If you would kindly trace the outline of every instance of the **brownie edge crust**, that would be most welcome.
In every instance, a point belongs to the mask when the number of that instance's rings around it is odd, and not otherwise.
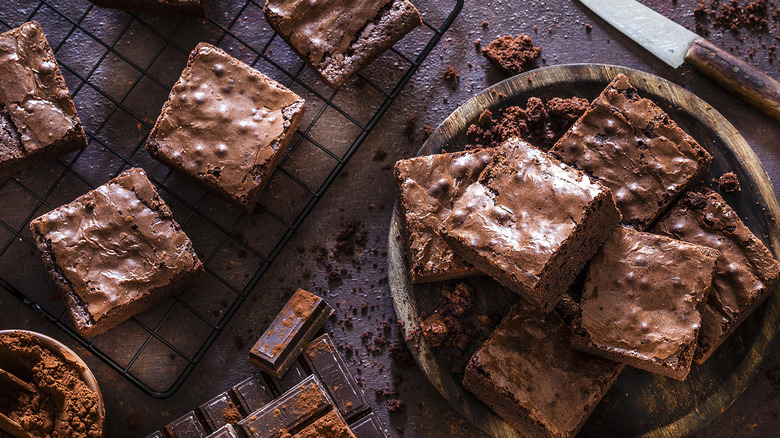
[[[30,227],[46,267],[55,283],[64,295],[70,313],[80,334],[85,337],[91,337],[106,331],[197,281],[203,273],[203,266],[196,254],[189,239],[173,218],[170,210],[162,200],[142,169],[132,167],[104,185],[32,221]]]

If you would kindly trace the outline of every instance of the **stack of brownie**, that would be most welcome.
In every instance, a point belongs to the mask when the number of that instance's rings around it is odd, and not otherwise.
[[[228,438],[242,436],[253,438],[279,438],[284,437],[307,438],[323,437],[334,438],[383,438],[387,436],[377,418],[371,411],[361,388],[327,333],[312,341],[312,337],[334,311],[323,299],[299,288],[249,352],[250,363],[264,371],[232,387],[149,436],[148,438]]]
[[[780,276],[780,264],[715,191],[693,185],[707,172],[712,157],[651,100],[642,97],[622,73],[616,77],[548,152],[514,137],[495,147],[419,157],[396,162],[395,172],[404,243],[412,280],[415,284],[486,273],[522,297],[469,362],[463,381],[465,387],[514,427],[532,437],[566,437],[575,435],[625,365],[681,380],[687,377],[694,361],[702,364],[766,296]]]

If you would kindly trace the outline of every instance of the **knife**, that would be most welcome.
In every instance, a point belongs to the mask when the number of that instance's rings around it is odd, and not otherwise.
[[[723,86],[747,102],[780,121],[780,83],[743,61],[737,58],[671,20],[634,0],[580,0],[580,2],[608,23],[663,61],[674,68],[678,68],[685,61]]]

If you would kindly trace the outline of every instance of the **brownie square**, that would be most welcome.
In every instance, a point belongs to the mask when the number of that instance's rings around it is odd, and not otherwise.
[[[201,43],[191,52],[187,65],[178,81],[174,86],[148,139],[146,148],[153,157],[218,194],[250,211],[254,208],[258,197],[280,160],[285,156],[293,134],[299,125],[305,109],[304,100],[288,89],[219,49],[207,43]]]
[[[578,273],[619,223],[620,217],[610,190],[591,179],[586,175],[559,162],[542,151],[519,139],[513,138],[504,143],[496,152],[492,161],[484,170],[476,183],[469,186],[456,203],[440,229],[440,233],[456,254],[546,311],[550,311],[572,283]]]
[[[702,311],[702,321],[694,361],[702,364],[769,294],[780,276],[780,264],[766,247],[744,224],[722,197],[714,191],[701,187],[686,193],[658,223],[654,229],[656,233],[716,249],[721,253],[716,260],[712,288]]]
[[[715,261],[720,254],[714,249],[654,234],[641,232],[625,227],[619,227],[591,261],[580,303],[581,316],[573,321],[574,332],[573,345],[581,350],[679,380],[684,380],[690,370],[701,321],[701,312],[711,287]]]
[[[438,230],[444,220],[451,212],[455,200],[463,194],[468,186],[475,182],[494,155],[494,149],[480,149],[468,151],[423,156],[398,161],[395,165],[394,171],[403,238],[413,284],[440,281],[481,274],[480,271],[452,252],[447,244],[439,235]]]
[[[517,430],[531,437],[574,437],[623,369],[623,365],[574,350],[571,346],[571,329],[555,312],[546,314],[525,303],[516,305],[497,327],[485,344],[472,356],[466,369],[463,384],[472,393]]]
[[[107,8],[129,10],[148,13],[161,14],[180,15],[198,17],[206,17],[204,0],[88,0],[94,5]]]
[[[308,65],[332,88],[338,88],[365,66],[422,23],[420,14],[409,0],[322,0],[315,3],[298,0],[267,0],[263,12],[269,24]]]
[[[196,281],[202,275],[203,267],[192,246],[191,242],[174,219],[170,210],[160,197],[142,169],[130,168],[109,182],[65,205],[46,213],[31,222],[30,227],[49,273],[64,295],[77,329],[82,336],[90,337],[104,332]]]
[[[689,187],[706,173],[712,158],[692,137],[687,134],[657,105],[648,99],[642,98],[624,75],[620,73],[594,101],[589,109],[555,145],[549,152],[560,160],[577,168],[596,178],[611,189],[623,218],[622,222],[641,231],[647,230],[682,194]]]
[[[39,24],[33,21],[25,23],[16,28],[0,34],[0,100],[0,180],[41,163],[86,146],[87,140],[68,89],[52,50]]]

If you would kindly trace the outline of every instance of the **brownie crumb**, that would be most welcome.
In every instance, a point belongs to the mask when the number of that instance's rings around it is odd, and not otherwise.
[[[445,287],[442,291],[442,295],[439,301],[440,308],[443,313],[452,315],[458,317],[464,317],[470,313],[474,304],[474,297],[472,288],[463,282],[458,282],[453,288]]]
[[[405,401],[396,399],[388,399],[387,401],[388,411],[391,413],[398,413],[404,410],[405,408]]]
[[[481,25],[483,29],[487,29],[489,26],[489,22],[486,20],[482,20]]]
[[[427,139],[435,130],[435,128],[433,126],[429,125],[425,125],[423,126],[424,138]]]
[[[374,153],[372,159],[375,161],[384,161],[387,156],[387,152],[383,149],[381,148],[377,148]]]
[[[459,80],[460,76],[454,69],[451,65],[442,75],[441,78],[446,81],[452,81],[454,82]]]
[[[681,202],[686,207],[693,210],[701,210],[705,208],[707,204],[707,197],[698,192],[688,191],[684,196]]]
[[[585,27],[586,32],[589,33],[592,31],[592,27],[589,23],[585,23],[584,27]]]
[[[395,362],[395,364],[401,368],[409,368],[414,366],[415,364],[414,360],[406,345],[401,342],[393,342],[389,348],[388,354],[391,359]]]
[[[718,178],[716,182],[721,190],[730,193],[736,193],[742,191],[736,174],[732,172],[724,174]]]
[[[502,111],[499,119],[493,118],[493,113],[486,109],[478,117],[477,123],[470,125],[467,129],[467,136],[471,144],[467,145],[465,149],[472,149],[480,147],[494,147],[506,140],[515,136],[523,138],[538,147],[547,149],[553,145],[589,107],[589,103],[586,99],[575,97],[566,99],[554,98],[544,104],[539,98],[531,97],[525,109],[517,106],[511,106]]]
[[[440,313],[436,313],[420,321],[420,324],[423,336],[431,347],[438,347],[443,345],[449,334],[449,329],[448,325],[445,321],[445,317]]]
[[[482,50],[483,55],[492,63],[503,72],[508,75],[515,75],[529,70],[535,68],[535,63],[540,54],[542,48],[534,46],[531,37],[525,34],[521,34],[517,38],[507,35],[495,40]]]
[[[416,125],[416,115],[410,115],[406,120],[404,125],[402,129],[402,134],[407,137],[410,141],[414,141],[414,132]]]

